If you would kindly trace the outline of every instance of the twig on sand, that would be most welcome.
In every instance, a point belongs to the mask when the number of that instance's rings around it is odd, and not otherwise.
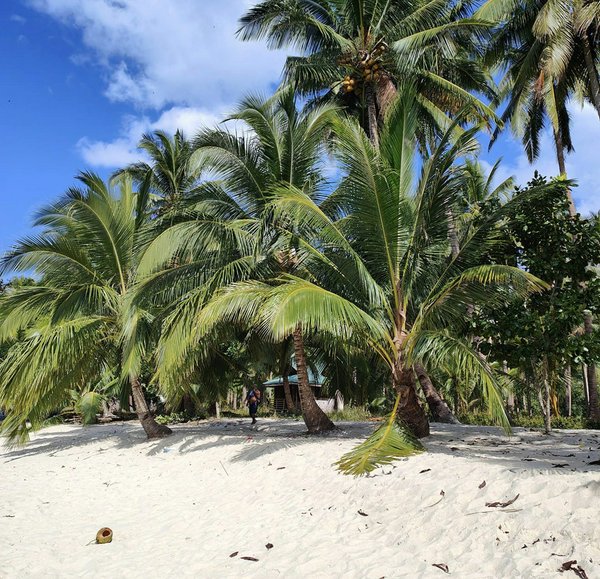
[[[219,462],[220,464],[227,476],[229,476],[229,475],[222,462],[220,460]]]
[[[489,511],[491,510],[485,511],[479,511],[468,513],[467,512],[465,516],[467,516],[477,514],[486,514],[498,512],[512,513],[521,511],[524,509],[504,509],[500,511]]]
[[[504,508],[511,505],[512,504],[519,498],[520,494],[517,494],[514,498],[506,502],[498,502],[500,501],[490,502],[485,504],[486,507],[495,507]]]
[[[438,504],[442,501],[445,495],[445,491],[441,489],[440,493],[441,497],[439,500],[432,504],[425,507],[423,508],[430,508],[437,505]]]
[[[577,565],[577,560],[570,560],[572,561],[567,561],[562,564],[558,571],[562,573],[570,570],[574,572],[580,579],[589,579],[585,571],[581,566]]]

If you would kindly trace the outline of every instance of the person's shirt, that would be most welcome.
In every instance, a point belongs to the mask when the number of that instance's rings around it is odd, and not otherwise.
[[[254,403],[259,403],[260,401],[260,391],[255,391],[257,390],[253,389],[247,394],[247,399],[249,403],[252,403],[252,398],[256,399]]]

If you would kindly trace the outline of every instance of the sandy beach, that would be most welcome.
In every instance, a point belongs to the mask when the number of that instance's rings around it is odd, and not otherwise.
[[[600,465],[600,432],[596,431],[565,431],[548,436],[517,428],[509,439],[496,428],[436,425],[426,444],[429,452],[379,469],[368,477],[355,479],[339,473],[330,465],[374,428],[370,423],[342,423],[338,432],[322,438],[305,437],[303,422],[263,420],[253,430],[244,419],[176,426],[173,437],[149,443],[137,423],[123,423],[91,427],[59,426],[41,430],[27,446],[15,449],[0,448],[0,577],[296,577],[351,578],[436,577],[578,577],[574,569],[558,572],[564,562],[575,560],[590,578],[600,577],[600,528],[599,524]],[[97,530],[106,525],[115,532],[111,545],[93,544]],[[509,506],[485,506],[513,501]]]

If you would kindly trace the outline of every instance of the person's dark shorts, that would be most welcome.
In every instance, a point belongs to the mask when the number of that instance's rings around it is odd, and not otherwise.
[[[257,413],[258,404],[256,403],[250,403],[249,406],[249,414],[252,415],[253,415]]]

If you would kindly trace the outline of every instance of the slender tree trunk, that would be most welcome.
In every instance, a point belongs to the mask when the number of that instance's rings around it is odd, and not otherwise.
[[[294,402],[292,397],[289,380],[288,371],[286,370],[282,376],[284,393],[286,406],[287,409],[292,412],[296,410]]]
[[[566,394],[566,406],[567,416],[572,417],[572,378],[571,365],[567,364],[565,368],[564,375]]]
[[[379,133],[377,109],[375,94],[373,86],[368,82],[365,88],[365,95],[367,110],[367,121],[369,138],[374,147],[379,148]]]
[[[554,129],[554,137],[558,164],[560,175],[566,177],[566,167],[564,153],[564,146],[561,134]],[[571,189],[569,187],[567,190],[567,195],[569,203],[569,211],[571,216],[575,216],[577,212],[572,195]]]
[[[600,117],[600,81],[599,79],[592,47],[588,35],[585,31],[582,36],[582,45],[586,67],[589,79],[590,97],[599,117]]]
[[[550,393],[550,387],[548,367],[548,363],[547,358],[544,358],[543,363],[543,378],[545,398],[543,401],[543,408],[544,414],[545,423],[544,433],[549,434],[551,430],[551,416]]]
[[[416,363],[414,367],[417,374],[418,379],[426,399],[434,422],[439,422],[451,424],[460,424],[459,420],[455,417],[446,403],[441,397],[435,388],[430,378],[426,372],[423,366]]]
[[[145,398],[141,384],[138,378],[131,378],[130,381],[135,409],[136,412],[148,439],[153,439],[166,437],[172,433],[171,429],[165,425],[160,425],[155,421],[150,412]]]
[[[461,398],[459,390],[458,383],[456,376],[452,376],[451,380],[452,380],[453,393],[454,399],[454,413],[458,415],[459,413],[460,415]]]
[[[295,412],[296,408],[291,392],[289,381],[289,375],[291,368],[290,368],[288,352],[289,352],[289,337],[282,344],[281,348],[280,367],[280,371],[282,378],[286,408],[291,412]]]
[[[510,416],[514,416],[515,412],[515,398],[513,390],[511,389],[508,394],[507,401],[507,411]],[[503,367],[503,372],[506,376],[508,373],[508,365],[506,360],[504,360],[502,365]]]
[[[589,393],[588,416],[589,419],[594,422],[600,422],[600,410],[598,390],[595,359],[590,362],[587,366],[587,385]],[[584,310],[584,324],[585,334],[590,335],[593,331],[593,325],[592,312],[589,310]]]
[[[420,404],[416,394],[415,385],[415,376],[412,368],[404,368],[399,360],[392,373],[392,384],[397,393],[401,396],[397,414],[398,418],[416,437],[421,438],[429,436],[430,432],[428,418]]]
[[[298,325],[293,334],[294,347],[298,379],[298,387],[303,418],[309,433],[319,433],[333,429],[335,426],[316,402],[314,395],[309,383],[301,325]]]
[[[454,260],[459,254],[460,252],[460,247],[456,225],[455,220],[454,213],[451,207],[448,207],[446,210],[448,237],[451,249],[451,255]]]

